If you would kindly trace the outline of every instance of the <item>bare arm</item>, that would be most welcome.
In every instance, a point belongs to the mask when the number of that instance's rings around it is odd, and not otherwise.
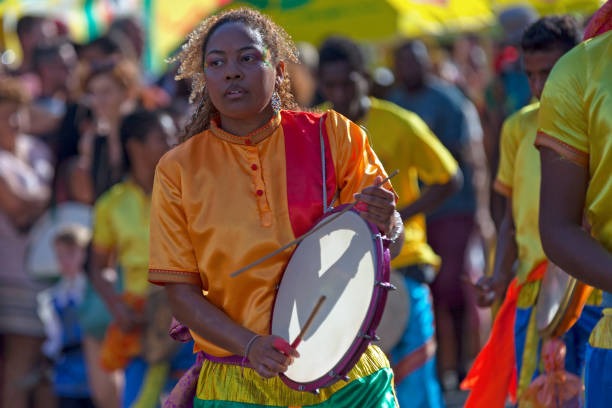
[[[212,304],[204,297],[200,288],[192,284],[176,283],[166,283],[165,288],[173,314],[177,319],[199,335],[218,346],[236,355],[245,355],[247,345],[256,334],[237,323]],[[291,349],[290,356],[283,354],[274,347],[275,336],[262,336],[253,341],[248,351],[248,357],[255,370],[264,377],[269,378],[287,370],[294,357],[300,356],[295,350]]]
[[[36,197],[28,197],[18,192],[11,188],[10,184],[0,177],[0,210],[4,212],[12,221],[17,228],[23,228],[28,227],[41,215],[45,208],[48,200],[48,194],[42,194]]]
[[[495,228],[491,217],[489,205],[490,201],[490,179],[488,170],[487,161],[482,139],[472,139],[469,144],[467,150],[463,152],[464,161],[468,163],[473,169],[473,175],[472,180],[465,180],[465,182],[470,182],[474,187],[477,202],[476,223],[482,235],[488,243],[491,241],[495,233]]]
[[[398,210],[404,222],[416,215],[422,213],[427,214],[434,210],[438,207],[446,200],[461,188],[463,181],[462,173],[459,169],[446,184],[437,184],[429,185],[419,197],[419,198],[409,205]]]
[[[479,307],[490,307],[496,299],[501,299],[503,296],[507,287],[513,276],[513,266],[516,260],[518,252],[515,237],[515,227],[512,212],[512,199],[506,199],[506,209],[498,233],[494,264],[494,269],[492,277],[484,277],[479,280],[476,286]]]
[[[542,171],[539,226],[544,250],[549,259],[571,275],[590,285],[612,292],[612,254],[605,249],[582,228],[585,199],[589,178],[588,169],[563,158],[551,149],[540,147],[540,152]]]
[[[178,283],[166,283],[165,288],[173,314],[178,320],[202,337],[220,347],[231,352],[236,355],[244,355],[246,344],[255,334],[255,333],[236,323],[220,310],[209,302],[203,295],[201,289],[195,285]]]

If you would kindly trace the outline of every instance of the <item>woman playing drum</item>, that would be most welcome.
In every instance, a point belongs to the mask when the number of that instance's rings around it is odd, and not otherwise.
[[[283,62],[297,60],[294,46],[285,32],[265,17],[247,8],[225,12],[207,19],[194,31],[178,59],[181,63],[180,77],[193,80],[192,98],[200,103],[194,117],[186,129],[184,142],[163,157],[157,168],[151,208],[151,251],[149,280],[165,286],[175,317],[189,328],[203,359],[194,406],[294,406],[328,404],[335,406],[396,407],[391,369],[383,353],[375,346],[369,347],[349,374],[350,382],[339,382],[315,395],[290,389],[278,378],[299,355],[293,348],[285,354],[273,347],[276,337],[269,335],[275,292],[291,254],[291,248],[232,279],[229,275],[307,232],[323,214],[322,192],[324,184],[330,206],[336,194],[338,205],[360,199],[362,217],[378,227],[382,234],[404,236],[395,219],[395,196],[389,183],[379,186],[386,174],[360,128],[332,110],[323,115],[291,111],[295,108]],[[391,245],[392,253],[401,248],[401,238]],[[319,125],[321,119],[324,142],[321,148]]]

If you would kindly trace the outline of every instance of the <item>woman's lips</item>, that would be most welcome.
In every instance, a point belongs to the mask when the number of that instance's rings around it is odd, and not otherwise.
[[[230,87],[225,93],[225,97],[233,100],[242,98],[246,93],[246,92],[247,91],[242,88],[238,87]]]

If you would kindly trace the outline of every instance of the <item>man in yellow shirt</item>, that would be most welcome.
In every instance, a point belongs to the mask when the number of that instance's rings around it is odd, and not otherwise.
[[[141,350],[141,342],[144,306],[153,286],[148,282],[150,194],[153,186],[155,167],[160,157],[166,152],[171,141],[171,130],[162,122],[165,118],[154,112],[138,111],[126,117],[121,125],[121,139],[129,169],[129,177],[124,181],[115,185],[98,199],[94,208],[94,220],[92,270],[93,285],[105,301],[114,320],[107,330],[102,349],[102,365],[109,370],[124,369],[126,378],[122,406],[129,407],[135,404],[145,407],[156,407],[162,390],[159,384],[165,383],[169,367],[149,366],[142,355],[149,350]],[[191,345],[185,344],[170,365],[178,371],[186,370],[195,360],[191,353]],[[105,277],[106,270],[117,268],[120,272],[122,292],[117,294],[114,286]],[[146,387],[157,382],[157,387]]]
[[[612,26],[612,2],[608,1],[595,16],[587,28],[584,41],[559,60],[552,72],[542,95],[536,144],[540,149],[542,173],[540,222],[543,248],[550,259],[570,274],[590,285],[603,289],[604,316],[592,332],[586,352],[585,381],[587,408],[610,407],[610,391],[612,387],[612,268],[612,185],[609,178],[612,170],[612,32],[608,31]],[[591,227],[590,234],[581,228],[584,214]]]
[[[514,330],[518,381],[517,397],[520,397],[535,376],[539,375],[538,362],[540,339],[535,326],[535,304],[539,291],[546,256],[542,248],[538,226],[540,173],[539,153],[534,144],[537,132],[537,123],[540,104],[538,100],[508,118],[503,125],[500,148],[500,164],[494,186],[495,190],[506,197],[506,211],[499,231],[493,277],[481,279],[478,286],[481,290],[480,306],[490,306],[494,299],[502,297],[506,287],[513,276],[515,262],[517,261],[516,276],[519,289]],[[539,19],[525,31],[521,44],[525,69],[533,96],[539,100],[546,80],[556,61],[581,41],[577,20],[569,16],[552,16]],[[593,305],[585,306],[582,317],[564,337],[567,346],[566,369],[580,376],[584,365],[583,354],[588,335],[601,315],[601,307]]]
[[[400,405],[415,407],[438,407],[443,405],[440,389],[435,372],[435,346],[433,314],[431,308],[429,287],[425,284],[432,281],[440,264],[440,259],[427,244],[424,214],[434,209],[461,187],[461,174],[455,160],[418,116],[392,103],[367,96],[368,82],[362,55],[357,44],[348,39],[340,37],[330,37],[321,47],[319,65],[319,83],[324,96],[332,105],[334,109],[365,128],[372,144],[386,169],[399,169],[400,173],[394,182],[394,188],[399,197],[397,206],[403,221],[406,235],[404,246],[398,257],[393,260],[392,267],[403,273],[410,296],[410,320],[404,336],[391,353],[391,362],[394,367],[397,394]],[[421,194],[419,186],[419,179],[428,187]]]

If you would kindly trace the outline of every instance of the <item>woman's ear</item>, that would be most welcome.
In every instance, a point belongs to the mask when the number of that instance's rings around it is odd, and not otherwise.
[[[279,87],[282,83],[284,79],[285,75],[285,64],[283,61],[279,61],[277,65],[276,66],[276,86]]]

